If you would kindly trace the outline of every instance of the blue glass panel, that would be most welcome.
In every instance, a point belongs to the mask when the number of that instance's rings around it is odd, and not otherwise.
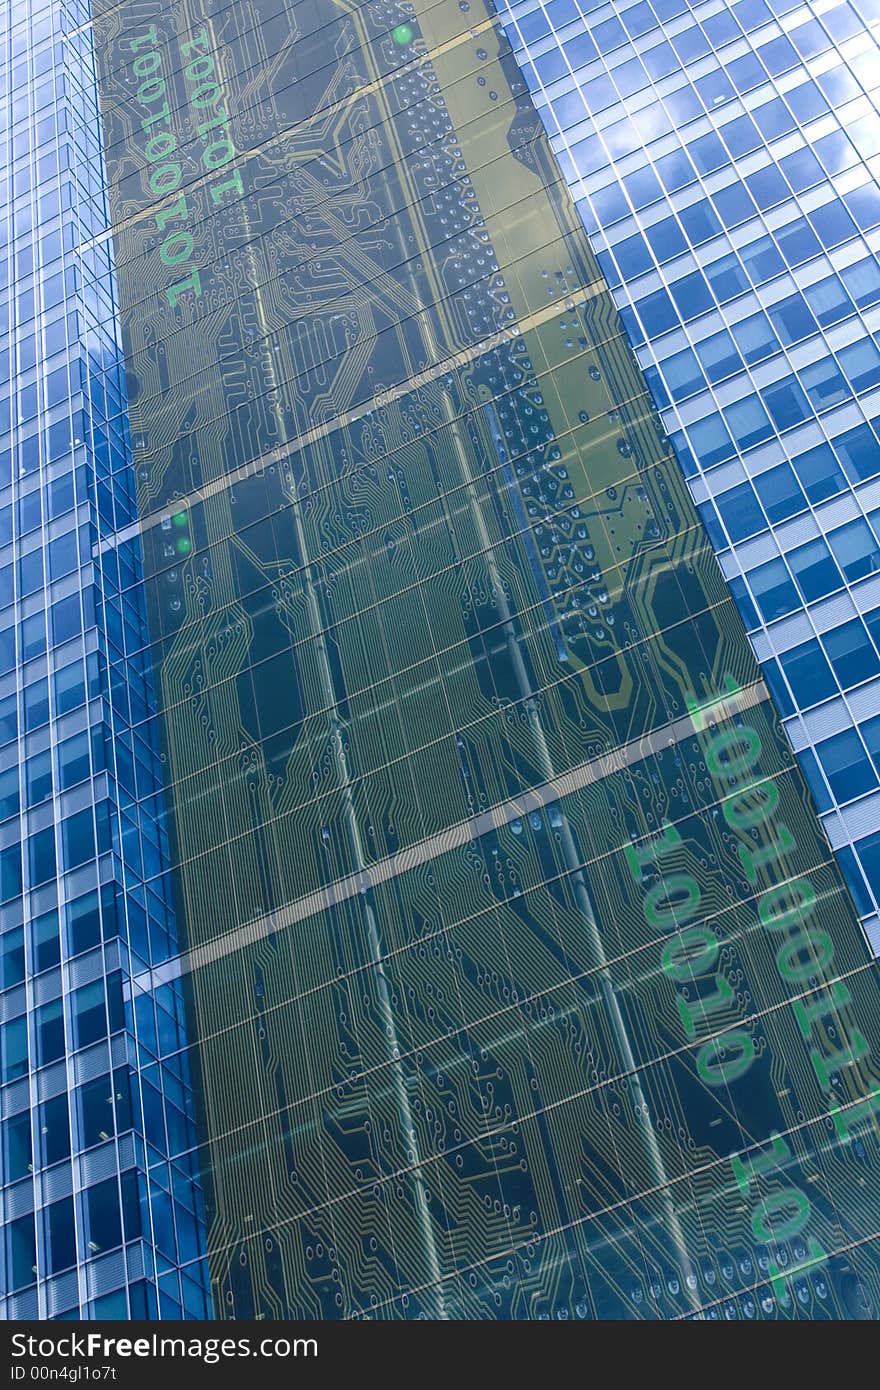
[[[736,487],[718,495],[716,499],[717,508],[731,540],[736,542],[767,528],[767,521],[758,503],[750,483],[742,483]]]
[[[817,744],[816,754],[824,770],[833,795],[838,802],[844,803],[866,793],[878,785],[878,778],[859,737],[854,729],[849,729]]]
[[[771,622],[795,610],[799,605],[798,595],[784,562],[782,559],[775,559],[757,568],[749,574],[749,583],[760,613],[765,622]]]

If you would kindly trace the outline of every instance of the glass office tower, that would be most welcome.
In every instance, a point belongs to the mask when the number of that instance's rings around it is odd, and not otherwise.
[[[550,137],[735,597],[875,949],[880,950],[880,358],[876,342],[880,313],[880,78],[877,1],[720,0],[593,3],[589,0],[502,0],[498,8]]]
[[[880,1306],[877,967],[717,561],[497,16],[479,0],[353,5],[324,0],[223,4],[117,0],[92,7],[125,383],[116,379],[119,446],[89,464],[96,500],[76,583],[97,575],[114,601],[95,608],[117,728],[108,853],[120,859],[120,1009],[107,1011],[103,1043],[129,1059],[133,1091],[150,1102],[84,1142],[72,1168],[75,1220],[83,1220],[82,1163],[129,1142],[143,1169],[137,1234],[121,1195],[104,1260],[155,1256],[138,1294],[149,1313],[215,1316],[338,1318],[866,1317]],[[64,940],[58,973],[69,1093],[80,1055],[71,980],[82,952]],[[42,1084],[38,1040],[12,1031],[8,1095]],[[64,1273],[86,1291],[92,1227],[77,1228]],[[39,1251],[17,1264],[25,1300],[47,1279]],[[98,219],[76,241],[84,264],[111,245]],[[28,1016],[37,983],[28,957],[10,996]],[[41,1154],[19,1181],[42,1194],[55,1170]],[[92,30],[79,15],[67,30],[85,53]],[[110,337],[99,375],[118,369],[120,349]]]
[[[6,1318],[145,1317],[157,1314],[205,1316],[203,1199],[189,1157],[195,1140],[189,1061],[179,1050],[184,1025],[182,991],[172,984],[134,1003],[131,979],[179,949],[167,868],[171,861],[161,818],[161,766],[149,718],[154,709],[144,651],[146,618],[138,539],[101,553],[98,538],[121,531],[135,517],[135,494],[115,305],[93,53],[86,6],[30,0],[5,7],[0,45],[0,177],[3,189],[0,320],[0,606],[0,865],[3,1242],[2,1313]]]

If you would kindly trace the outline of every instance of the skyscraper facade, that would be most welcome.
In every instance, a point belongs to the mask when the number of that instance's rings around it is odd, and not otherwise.
[[[20,798],[35,732],[44,728],[53,780],[40,821],[18,805],[4,826],[4,919],[15,962],[3,999],[4,1157],[9,1315],[477,1318],[868,1317],[880,1303],[876,963],[678,463],[497,15],[480,0],[167,4],[157,0],[16,8],[9,62],[24,51],[57,75],[43,98],[92,175],[74,179],[60,246],[66,393],[51,399],[48,344],[26,376],[29,292],[40,334],[53,322],[51,249],[32,284],[26,251],[53,231],[54,202],[18,226],[10,197],[10,503],[42,501],[33,548],[16,520],[8,563],[50,549],[40,586],[9,590],[17,644],[36,611],[50,613],[43,650],[19,649],[0,693],[11,697]],[[77,641],[96,652],[81,724],[104,718],[79,801],[69,800],[62,748],[72,730],[54,688],[31,717],[30,685],[62,668]],[[51,571],[55,473],[81,471],[86,528],[64,589]],[[14,1174],[6,1122],[43,1096],[64,1098],[71,1152],[44,1152],[39,1110]],[[44,971],[36,955],[45,900],[57,898],[58,955]],[[103,937],[77,937],[73,904],[96,892]],[[53,625],[55,606],[75,590],[84,638]],[[42,175],[32,136],[19,141],[23,169]]]
[[[183,1028],[182,993],[174,984],[135,1001],[132,978],[178,950],[162,818],[159,749],[152,731],[150,677],[142,655],[146,634],[139,542],[102,550],[98,538],[124,529],[136,515],[123,366],[119,345],[92,43],[87,5],[29,0],[5,8],[2,37],[2,374],[0,478],[2,672],[0,676],[0,922],[2,929],[3,1314],[8,1318],[141,1317],[164,1315],[206,1315],[202,1196],[187,1167],[195,1141],[190,1080],[179,1046]],[[183,1156],[169,1165],[169,1143]]]
[[[880,80],[877,0],[804,4],[794,0],[721,0],[594,4],[587,0],[504,0],[499,10],[691,488],[735,597],[875,949],[880,949],[880,357],[876,341],[880,315]]]

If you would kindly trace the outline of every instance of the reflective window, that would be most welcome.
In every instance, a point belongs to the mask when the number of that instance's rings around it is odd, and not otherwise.
[[[871,790],[878,785],[877,774],[856,731],[851,728],[818,744],[815,752],[822,766],[835,799],[842,804]]]

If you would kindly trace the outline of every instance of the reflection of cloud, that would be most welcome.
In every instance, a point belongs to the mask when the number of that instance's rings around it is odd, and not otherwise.
[[[614,159],[622,158],[640,148],[642,143],[635,128],[629,119],[623,119],[604,129],[602,135],[609,152]]]
[[[632,115],[632,122],[638,134],[641,144],[643,145],[672,129],[670,121],[663,107],[659,101],[655,101],[649,106]]]
[[[863,158],[867,159],[880,152],[880,122],[876,114],[872,113],[848,127],[847,133]]]

